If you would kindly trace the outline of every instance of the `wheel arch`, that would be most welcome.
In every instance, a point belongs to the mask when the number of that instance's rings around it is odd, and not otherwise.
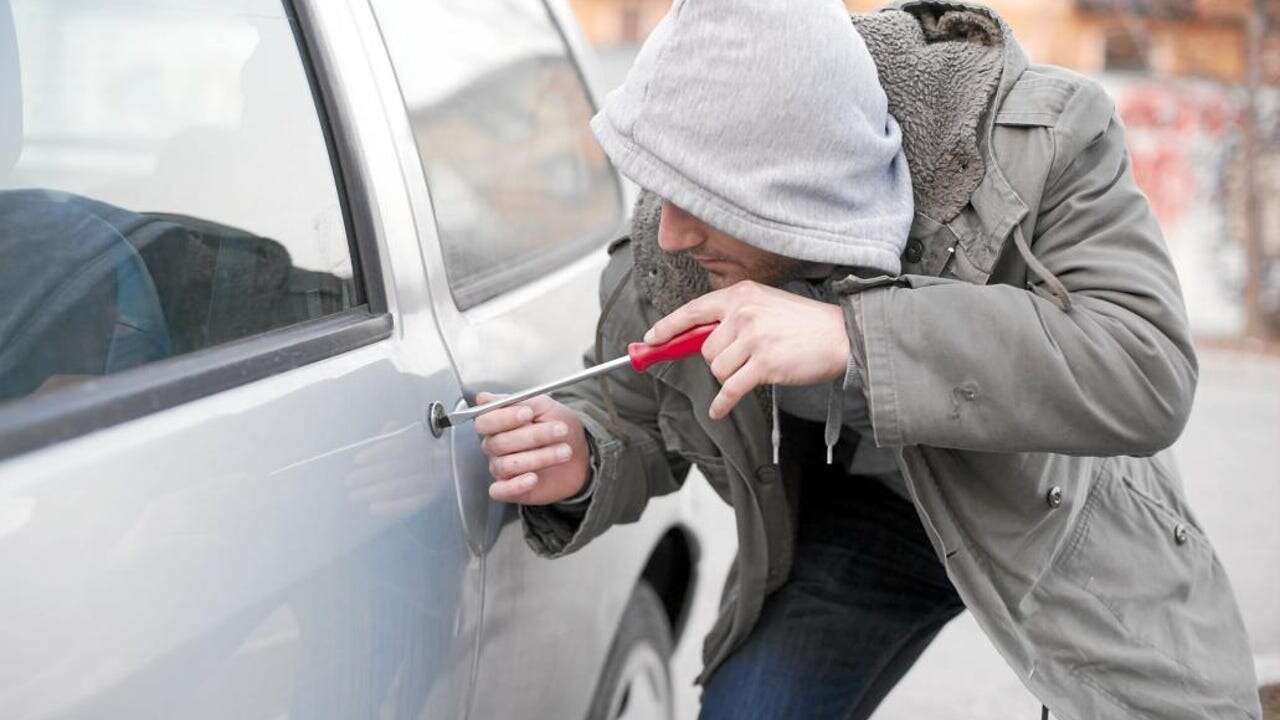
[[[674,642],[679,642],[685,629],[697,582],[697,570],[700,547],[696,537],[684,524],[674,524],[663,533],[648,557],[639,579],[648,583],[661,599]]]

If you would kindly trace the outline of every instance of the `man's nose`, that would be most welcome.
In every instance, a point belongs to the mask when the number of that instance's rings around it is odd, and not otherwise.
[[[706,226],[696,218],[670,202],[663,201],[658,236],[658,244],[666,252],[684,251],[696,247],[706,241]]]

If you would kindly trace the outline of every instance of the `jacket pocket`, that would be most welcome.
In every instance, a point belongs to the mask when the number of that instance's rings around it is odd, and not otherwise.
[[[1170,508],[1137,489],[1130,477],[1103,473],[1095,481],[1064,555],[1060,561],[1063,574],[1099,600],[1124,624],[1142,636],[1163,640],[1156,628],[1168,625],[1155,619],[1161,608],[1169,608],[1174,600],[1190,598],[1212,559],[1212,551],[1203,535]]]
[[[1068,635],[1055,640],[1071,648],[1069,664],[1078,679],[1143,717],[1179,717],[1198,708],[1197,717],[1242,717],[1252,682],[1251,658],[1243,626],[1224,572],[1209,543],[1193,521],[1143,488],[1162,481],[1148,463],[1133,463],[1123,473],[1103,472],[1096,478],[1056,568],[1063,587],[1053,624]]]

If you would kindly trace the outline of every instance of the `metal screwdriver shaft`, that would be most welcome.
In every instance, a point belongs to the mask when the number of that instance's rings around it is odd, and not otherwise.
[[[530,388],[485,404],[456,411],[447,415],[447,425],[452,426],[471,420],[482,414],[505,407],[542,394],[609,372],[618,368],[631,366],[630,357],[624,356],[608,362],[588,368],[573,375]]]
[[[438,420],[439,427],[449,427],[473,420],[478,416],[587,379],[625,367],[629,367],[636,372],[645,372],[653,365],[683,358],[700,352],[703,343],[715,328],[718,322],[694,327],[660,345],[648,345],[644,343],[631,343],[627,349],[627,355],[586,369],[572,375],[512,394],[486,404],[462,409],[446,415]]]

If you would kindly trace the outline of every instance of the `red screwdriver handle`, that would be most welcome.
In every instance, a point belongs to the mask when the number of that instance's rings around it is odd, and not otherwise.
[[[633,369],[639,372],[644,372],[655,364],[684,358],[699,353],[704,342],[719,323],[709,323],[692,328],[659,345],[651,345],[641,342],[629,343],[627,350]]]

